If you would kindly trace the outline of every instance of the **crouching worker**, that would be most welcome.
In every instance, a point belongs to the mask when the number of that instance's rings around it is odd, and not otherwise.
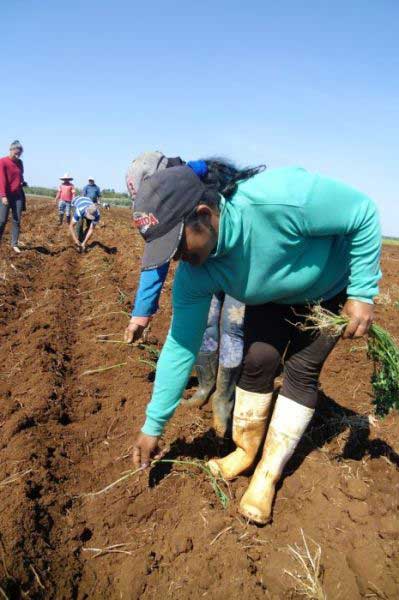
[[[73,203],[74,210],[74,214],[69,226],[70,234],[77,245],[82,252],[86,252],[87,243],[93,234],[95,226],[100,222],[100,213],[98,207],[88,198],[82,196],[75,199]]]
[[[134,445],[133,458],[136,466],[148,466],[153,455],[157,453],[159,438],[177,406],[199,348],[213,294],[223,292],[245,303],[243,368],[238,381],[233,421],[233,438],[238,448],[225,458],[210,460],[209,465],[213,473],[232,479],[250,468],[256,468],[250,483],[240,502],[240,513],[260,525],[269,522],[276,484],[311,420],[316,407],[319,375],[325,360],[338,340],[321,334],[309,334],[292,325],[310,310],[309,305],[321,302],[333,312],[341,311],[350,318],[343,337],[358,337],[366,334],[373,319],[373,298],[379,292],[381,235],[376,206],[368,197],[344,184],[299,168],[284,168],[260,172],[248,170],[246,180],[240,179],[222,196],[216,186],[206,186],[187,165],[162,171],[143,183],[136,199],[135,210],[152,217],[141,231],[145,243],[143,267],[163,265],[171,256],[180,261],[174,281],[172,324],[158,362],[152,398],[147,407],[145,423]],[[275,405],[271,404],[273,385],[282,357],[284,357],[283,384]],[[264,439],[263,452],[257,467],[255,462]]]

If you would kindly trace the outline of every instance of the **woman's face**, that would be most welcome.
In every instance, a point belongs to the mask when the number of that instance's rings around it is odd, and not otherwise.
[[[10,149],[10,157],[13,159],[18,158],[22,155],[23,151],[22,148],[18,147],[16,147]]]
[[[176,253],[173,258],[175,260],[183,260],[193,266],[199,266],[203,264],[217,245],[218,233],[219,215],[206,205],[200,205],[197,210],[197,213],[203,216],[203,221],[194,227],[189,225],[185,225],[181,242]]]

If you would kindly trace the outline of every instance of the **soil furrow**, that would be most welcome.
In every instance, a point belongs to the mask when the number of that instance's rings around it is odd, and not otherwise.
[[[26,309],[26,300],[14,303],[14,318],[6,327],[18,333],[19,342],[11,346],[4,365],[13,375],[6,380],[10,382],[4,410],[12,413],[3,428],[2,445],[13,458],[7,465],[5,474],[29,470],[19,490],[18,510],[14,512],[12,502],[2,514],[2,537],[7,559],[12,556],[8,571],[13,579],[3,584],[7,593],[17,594],[18,586],[33,597],[52,597],[59,583],[53,578],[53,562],[65,563],[63,548],[54,544],[53,533],[54,523],[58,522],[65,502],[59,492],[65,478],[65,465],[70,465],[63,446],[64,428],[70,422],[69,411],[68,381],[71,373],[71,352],[75,343],[74,315],[79,311],[80,299],[76,290],[76,272],[78,256],[72,249],[52,255],[44,245],[39,253],[37,248],[26,253],[30,260],[18,265],[18,270],[26,276],[25,268],[34,274],[27,295],[30,306]],[[73,557],[68,557],[65,580],[73,582],[75,569]],[[73,597],[73,584],[64,597]],[[68,577],[70,569],[74,572]]]

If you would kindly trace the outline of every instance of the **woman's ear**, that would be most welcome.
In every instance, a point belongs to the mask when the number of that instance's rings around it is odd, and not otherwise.
[[[204,204],[200,204],[196,209],[196,213],[201,219],[207,223],[210,222],[212,215],[212,210],[208,205]]]

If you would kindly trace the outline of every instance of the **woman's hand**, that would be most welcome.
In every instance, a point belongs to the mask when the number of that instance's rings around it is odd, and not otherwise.
[[[150,465],[151,461],[161,458],[162,454],[158,445],[159,437],[155,436],[150,436],[140,432],[133,447],[133,462],[136,468],[146,468]]]
[[[134,342],[141,338],[145,330],[148,326],[152,317],[135,317],[133,316],[130,321],[128,326],[125,331],[124,336],[124,341],[129,344]]]
[[[2,197],[1,200],[3,205],[6,206],[8,205],[8,201],[7,197]]]
[[[343,333],[343,338],[355,338],[360,337],[367,333],[374,319],[374,305],[366,303],[361,301],[348,299],[343,308],[342,313],[349,317],[350,320]]]

